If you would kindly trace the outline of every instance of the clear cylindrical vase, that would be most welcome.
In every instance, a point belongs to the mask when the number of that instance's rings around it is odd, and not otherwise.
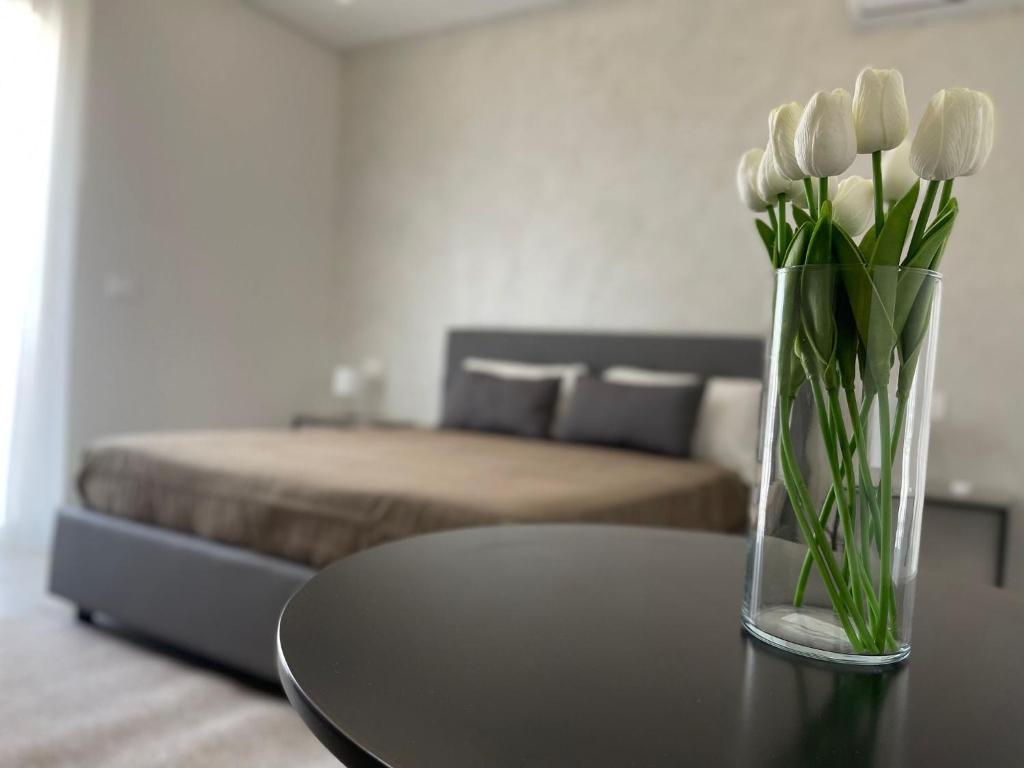
[[[857,264],[852,266],[820,265],[778,269],[762,411],[759,482],[752,495],[753,510],[742,621],[751,634],[779,648],[819,659],[854,664],[880,665],[898,662],[909,655],[927,461],[929,415],[940,307],[941,275],[927,270]]]

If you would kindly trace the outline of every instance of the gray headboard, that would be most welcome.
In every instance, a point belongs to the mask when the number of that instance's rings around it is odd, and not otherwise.
[[[500,329],[456,329],[449,330],[446,358],[446,382],[459,369],[464,358],[473,356],[543,363],[584,362],[596,374],[613,365],[626,365],[655,369],[695,372],[707,376],[727,376],[761,379],[764,365],[764,340],[758,337],[621,333],[603,332],[564,332]]]

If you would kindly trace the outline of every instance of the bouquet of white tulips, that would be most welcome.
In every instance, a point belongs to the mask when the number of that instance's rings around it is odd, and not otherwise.
[[[736,173],[740,197],[751,210],[768,216],[754,222],[783,289],[776,303],[773,378],[766,390],[775,401],[766,412],[777,416],[765,431],[777,434],[781,479],[806,550],[799,573],[791,587],[791,612],[801,607],[814,568],[854,654],[884,656],[898,653],[903,643],[893,578],[893,468],[922,348],[929,327],[935,280],[959,209],[952,192],[955,178],[976,174],[986,162],[993,144],[994,116],[992,101],[986,94],[964,88],[945,89],[931,97],[912,142],[906,140],[910,121],[900,72],[867,68],[858,75],[853,97],[845,89],[816,93],[804,108],[793,101],[770,112],[768,145],[745,152]],[[831,486],[820,505],[814,503],[794,444],[793,403],[808,390],[827,462]],[[839,177],[849,169],[858,154],[871,155],[872,178]],[[869,418],[876,445],[868,449]]]

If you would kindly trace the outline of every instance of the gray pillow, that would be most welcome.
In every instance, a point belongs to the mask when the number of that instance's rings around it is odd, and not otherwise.
[[[628,448],[688,458],[703,389],[703,383],[673,386],[629,385],[612,383],[589,377],[579,380],[559,437],[566,441],[597,444]]]
[[[504,433],[536,438],[548,437],[560,387],[561,378],[531,380],[506,378],[460,370],[454,377],[447,392],[441,427],[448,428]]]

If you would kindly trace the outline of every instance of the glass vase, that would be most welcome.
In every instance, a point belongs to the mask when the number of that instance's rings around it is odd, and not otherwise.
[[[929,416],[940,305],[941,275],[925,269],[858,266],[819,265],[787,268],[776,271],[773,318],[762,409],[759,484],[755,487],[742,620],[749,632],[773,646],[810,657],[849,664],[880,665],[902,661],[909,653],[927,459]]]

